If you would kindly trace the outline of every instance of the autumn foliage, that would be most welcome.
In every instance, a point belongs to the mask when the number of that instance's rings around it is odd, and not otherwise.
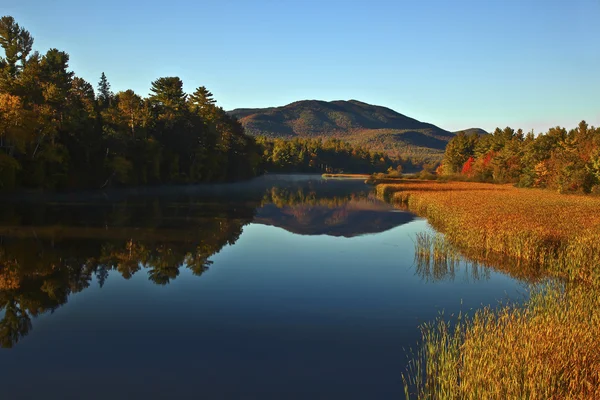
[[[216,105],[211,93],[203,85],[189,95],[183,91],[183,82],[177,77],[161,77],[151,83],[151,95],[145,98],[130,90],[113,93],[106,76],[102,74],[97,89],[69,69],[69,54],[53,48],[44,53],[34,52],[32,36],[10,16],[0,17],[0,147],[0,190],[27,188],[59,189],[88,187],[99,188],[106,186],[233,181],[253,177],[259,173],[260,149],[252,137],[246,135],[240,123]]]
[[[472,176],[473,172],[474,157],[470,157],[469,158],[465,163],[462,168],[461,172],[463,175]]]
[[[446,149],[443,164],[443,175],[462,175],[472,180],[501,183],[512,183],[522,187],[534,187],[554,189],[560,192],[580,192],[587,193],[600,190],[600,128],[591,127],[583,120],[576,128],[568,131],[560,127],[552,128],[547,132],[536,136],[531,132],[525,135],[522,130],[514,130],[510,128],[497,129],[490,135],[467,135],[461,132],[451,140]]]

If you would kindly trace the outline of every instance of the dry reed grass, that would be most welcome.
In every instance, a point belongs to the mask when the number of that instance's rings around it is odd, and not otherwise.
[[[589,283],[600,283],[600,202],[600,198],[580,195],[565,195],[542,190],[520,189],[507,185],[498,185],[464,182],[406,181],[398,184],[383,184],[377,186],[378,195],[395,202],[405,203],[411,211],[427,218],[435,228],[445,233],[447,240],[476,259],[482,260],[505,255],[530,265],[539,265],[554,275]]]
[[[444,232],[449,245],[437,244],[435,238],[416,237],[416,258],[449,264],[442,254],[451,245],[486,261],[500,255],[522,260],[527,265],[537,264],[556,276],[568,278],[565,284],[553,283],[534,287],[529,299],[522,305],[508,304],[498,308],[484,308],[471,317],[460,315],[457,319],[449,321],[442,317],[422,327],[423,344],[403,376],[407,398],[434,399],[600,399],[600,298],[598,294],[600,277],[600,198],[562,195],[546,191],[518,189],[508,186],[458,182],[413,182],[377,186],[378,195],[404,204],[411,210],[428,218],[432,225]]]
[[[590,294],[589,287],[582,287],[565,289],[555,285],[535,289],[529,300],[522,306],[506,305],[496,310],[488,308],[479,311],[471,318],[460,315],[457,321],[447,322],[443,318],[422,327],[423,337],[423,347],[413,359],[404,375],[406,397],[424,399],[600,399],[600,299]]]

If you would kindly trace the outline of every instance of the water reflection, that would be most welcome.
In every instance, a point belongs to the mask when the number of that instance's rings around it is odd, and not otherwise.
[[[452,282],[458,279],[468,282],[485,281],[490,279],[492,270],[488,267],[479,264],[475,262],[469,262],[465,260],[457,260],[439,261],[415,257],[415,272],[423,281],[431,283],[445,281]]]
[[[439,233],[426,231],[416,233],[414,240],[415,256],[414,261],[416,275],[426,282],[435,282],[444,281],[453,282],[457,278],[457,274],[461,274],[462,279],[473,282],[483,280],[490,280],[492,270],[500,271],[519,280],[528,282],[532,284],[536,283],[547,277],[542,269],[536,263],[529,263],[500,255],[488,254],[484,255],[462,251],[446,240],[445,236]]]
[[[379,201],[370,192],[361,192],[332,197],[318,197],[315,192],[307,192],[303,190],[291,190],[274,187],[264,196],[264,204],[256,213],[255,222],[282,228],[293,233],[305,235],[325,235],[341,237],[353,237],[365,234],[382,232],[414,220],[413,214],[405,212],[392,212],[390,206]]]
[[[183,267],[200,277],[212,264],[211,257],[225,246],[234,244],[240,236],[244,226],[252,222],[280,227],[294,233],[351,237],[368,233],[381,232],[412,220],[411,214],[391,211],[390,207],[376,200],[370,193],[370,189],[361,182],[324,184],[317,179],[283,183],[267,180],[257,187],[221,186],[210,191],[200,188],[158,195],[138,194],[110,197],[102,201],[95,197],[79,198],[74,202],[62,198],[54,202],[22,202],[1,204],[0,217],[0,347],[11,348],[32,330],[32,317],[53,311],[68,301],[70,295],[87,289],[95,278],[101,288],[110,274],[118,274],[126,280],[139,273],[146,273],[149,280],[158,285],[166,285],[178,277]]]

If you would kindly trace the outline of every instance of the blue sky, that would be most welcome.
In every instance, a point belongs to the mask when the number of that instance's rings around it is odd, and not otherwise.
[[[130,89],[147,96],[151,80],[164,76],[180,76],[188,93],[202,84],[212,91],[223,108],[279,106],[301,99],[341,100],[354,99],[386,106],[406,115],[452,130],[475,126],[490,130],[497,126],[541,130],[557,125],[573,127],[583,118],[597,127],[600,122],[600,0],[485,0],[451,1],[323,0],[317,1],[255,0],[143,1],[21,0],[2,5],[0,14],[12,16],[35,36],[35,49],[44,52],[53,46],[71,55],[71,68],[80,76],[96,85],[101,72],[105,72],[115,91]]]

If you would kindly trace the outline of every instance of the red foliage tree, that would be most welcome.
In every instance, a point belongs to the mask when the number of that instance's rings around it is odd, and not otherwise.
[[[488,167],[490,165],[491,161],[494,157],[495,156],[495,152],[491,151],[489,151],[485,156],[483,160],[483,165],[484,167]]]
[[[473,175],[473,167],[474,159],[473,157],[469,157],[469,159],[463,165],[461,173],[470,177]]]

